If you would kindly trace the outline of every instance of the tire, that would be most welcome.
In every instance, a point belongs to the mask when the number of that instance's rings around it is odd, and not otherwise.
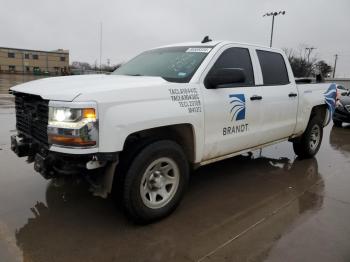
[[[333,120],[333,122],[334,126],[338,127],[342,127],[342,122],[337,120]]]
[[[321,145],[323,134],[323,129],[322,122],[319,118],[315,117],[313,117],[309,122],[307,127],[305,131],[301,137],[293,142],[293,148],[296,155],[301,158],[312,158],[318,152]]]
[[[126,146],[126,149],[122,151],[120,157],[120,161],[117,166],[114,176],[112,190],[112,196],[118,208],[123,206],[124,185],[125,181],[125,177],[132,162],[137,155],[146,147],[151,143],[156,141],[150,137],[145,139],[139,140],[132,142]]]
[[[138,224],[145,224],[150,223],[165,217],[174,211],[180,202],[183,196],[188,183],[189,175],[189,167],[187,159],[181,147],[175,142],[168,140],[161,140],[150,144],[140,151],[133,160],[125,176],[123,194],[123,205],[127,215],[131,220]]]

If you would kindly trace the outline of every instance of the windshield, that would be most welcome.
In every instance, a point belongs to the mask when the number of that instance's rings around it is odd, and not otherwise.
[[[161,77],[168,81],[184,83],[189,82],[192,77],[200,65],[213,47],[190,47],[173,47],[156,49],[144,52],[115,70],[112,74],[117,75],[146,76],[156,76]]]

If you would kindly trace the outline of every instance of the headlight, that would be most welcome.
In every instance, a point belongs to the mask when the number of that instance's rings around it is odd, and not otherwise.
[[[82,109],[61,108],[55,108],[51,107],[50,115],[51,116],[50,120],[52,121],[63,122],[73,122],[77,121],[81,118],[82,114]]]
[[[93,147],[97,145],[98,141],[98,127],[97,108],[94,103],[83,103],[79,102],[73,103],[50,102],[49,110],[48,133],[49,143],[54,145],[70,147]]]

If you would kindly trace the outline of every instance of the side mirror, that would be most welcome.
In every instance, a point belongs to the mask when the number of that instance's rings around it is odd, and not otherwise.
[[[205,84],[207,88],[212,89],[216,88],[232,86],[232,84],[237,84],[241,83],[241,84],[245,83],[246,77],[244,70],[240,68],[221,68],[217,69],[212,72],[210,72],[205,81]]]

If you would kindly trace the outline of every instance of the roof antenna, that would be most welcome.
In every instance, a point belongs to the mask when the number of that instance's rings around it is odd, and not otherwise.
[[[213,40],[208,37],[210,36],[205,36],[203,40],[202,39],[201,43],[205,43],[210,42]]]

